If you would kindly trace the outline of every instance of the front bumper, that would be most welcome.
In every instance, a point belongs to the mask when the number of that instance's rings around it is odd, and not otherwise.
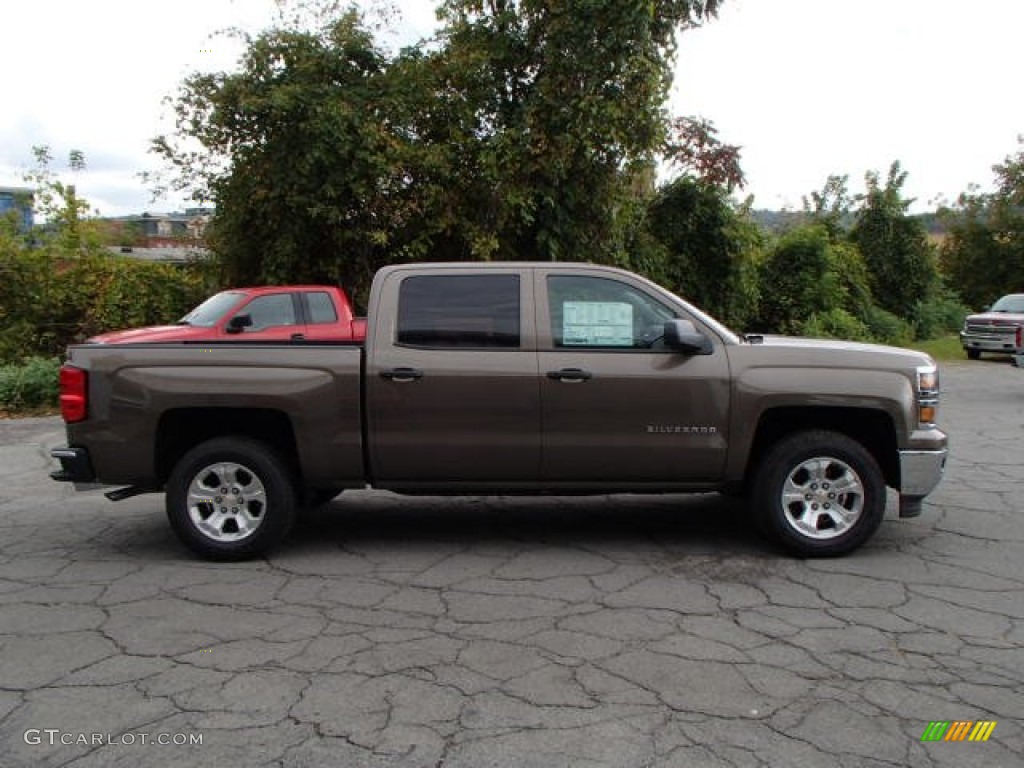
[[[900,501],[899,514],[901,518],[915,517],[921,514],[921,503],[924,497],[931,493],[942,479],[949,450],[944,447],[937,450],[904,450],[899,453],[901,476]]]
[[[76,447],[56,447],[51,450],[50,455],[61,462],[61,469],[50,473],[52,479],[59,482],[72,482],[76,484],[86,484],[95,482],[95,474],[87,449]]]
[[[1008,334],[999,334],[995,333],[989,334],[974,332],[965,332],[961,331],[959,335],[962,348],[966,350],[971,349],[988,352],[999,353],[1011,353],[1015,351],[1016,347],[1015,329]]]

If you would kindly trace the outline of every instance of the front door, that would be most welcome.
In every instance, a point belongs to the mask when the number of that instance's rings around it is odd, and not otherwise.
[[[688,355],[666,348],[661,338],[665,320],[685,316],[685,310],[648,291],[642,281],[621,277],[592,276],[538,269],[536,289],[539,300],[538,336],[542,423],[542,478],[551,482],[566,481],[598,485],[705,481],[720,477],[726,459],[729,394],[728,362],[720,340],[708,331],[714,345],[711,355]]]

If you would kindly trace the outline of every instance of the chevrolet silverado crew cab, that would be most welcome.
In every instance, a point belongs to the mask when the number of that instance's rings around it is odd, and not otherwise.
[[[61,464],[55,480],[127,486],[106,494],[114,500],[147,491],[164,491],[170,525],[187,546],[204,557],[228,559],[260,555],[282,539],[302,504],[330,498],[345,489],[373,486],[402,493],[471,494],[728,492],[747,496],[753,516],[766,532],[799,556],[838,555],[856,549],[876,531],[885,511],[887,485],[899,491],[901,518],[919,515],[922,500],[941,480],[948,438],[936,425],[939,390],[937,367],[927,355],[907,350],[860,344],[774,337],[741,337],[671,293],[636,275],[604,266],[550,263],[459,263],[389,266],[377,273],[370,293],[366,343],[159,343],[71,346],[61,374],[61,402],[69,445],[51,451]]]
[[[110,332],[90,338],[87,342],[107,344],[184,341],[284,341],[299,340],[322,341],[362,341],[365,336],[365,320],[354,317],[347,294],[339,287],[320,285],[299,285],[295,286],[270,286],[231,289],[213,295],[173,325],[144,327]]]

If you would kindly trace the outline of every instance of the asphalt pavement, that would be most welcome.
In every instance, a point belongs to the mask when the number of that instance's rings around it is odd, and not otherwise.
[[[0,421],[0,766],[170,766],[362,766],[407,768],[717,766],[1022,766],[1024,751],[1024,372],[1000,360],[943,365],[942,424],[951,435],[952,452],[945,479],[916,520],[898,520],[894,495],[878,535],[856,554],[833,560],[793,560],[753,533],[737,503],[714,495],[580,498],[405,498],[383,492],[354,492],[304,516],[283,548],[267,560],[216,565],[195,559],[175,540],[164,517],[162,496],[144,496],[117,503],[49,481],[48,449],[64,439],[58,418]],[[937,730],[966,738],[923,742]]]

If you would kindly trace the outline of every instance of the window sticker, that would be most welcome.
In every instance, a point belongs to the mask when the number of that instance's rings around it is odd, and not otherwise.
[[[622,302],[590,302],[571,301],[563,303],[563,346],[633,346],[633,306]]]

